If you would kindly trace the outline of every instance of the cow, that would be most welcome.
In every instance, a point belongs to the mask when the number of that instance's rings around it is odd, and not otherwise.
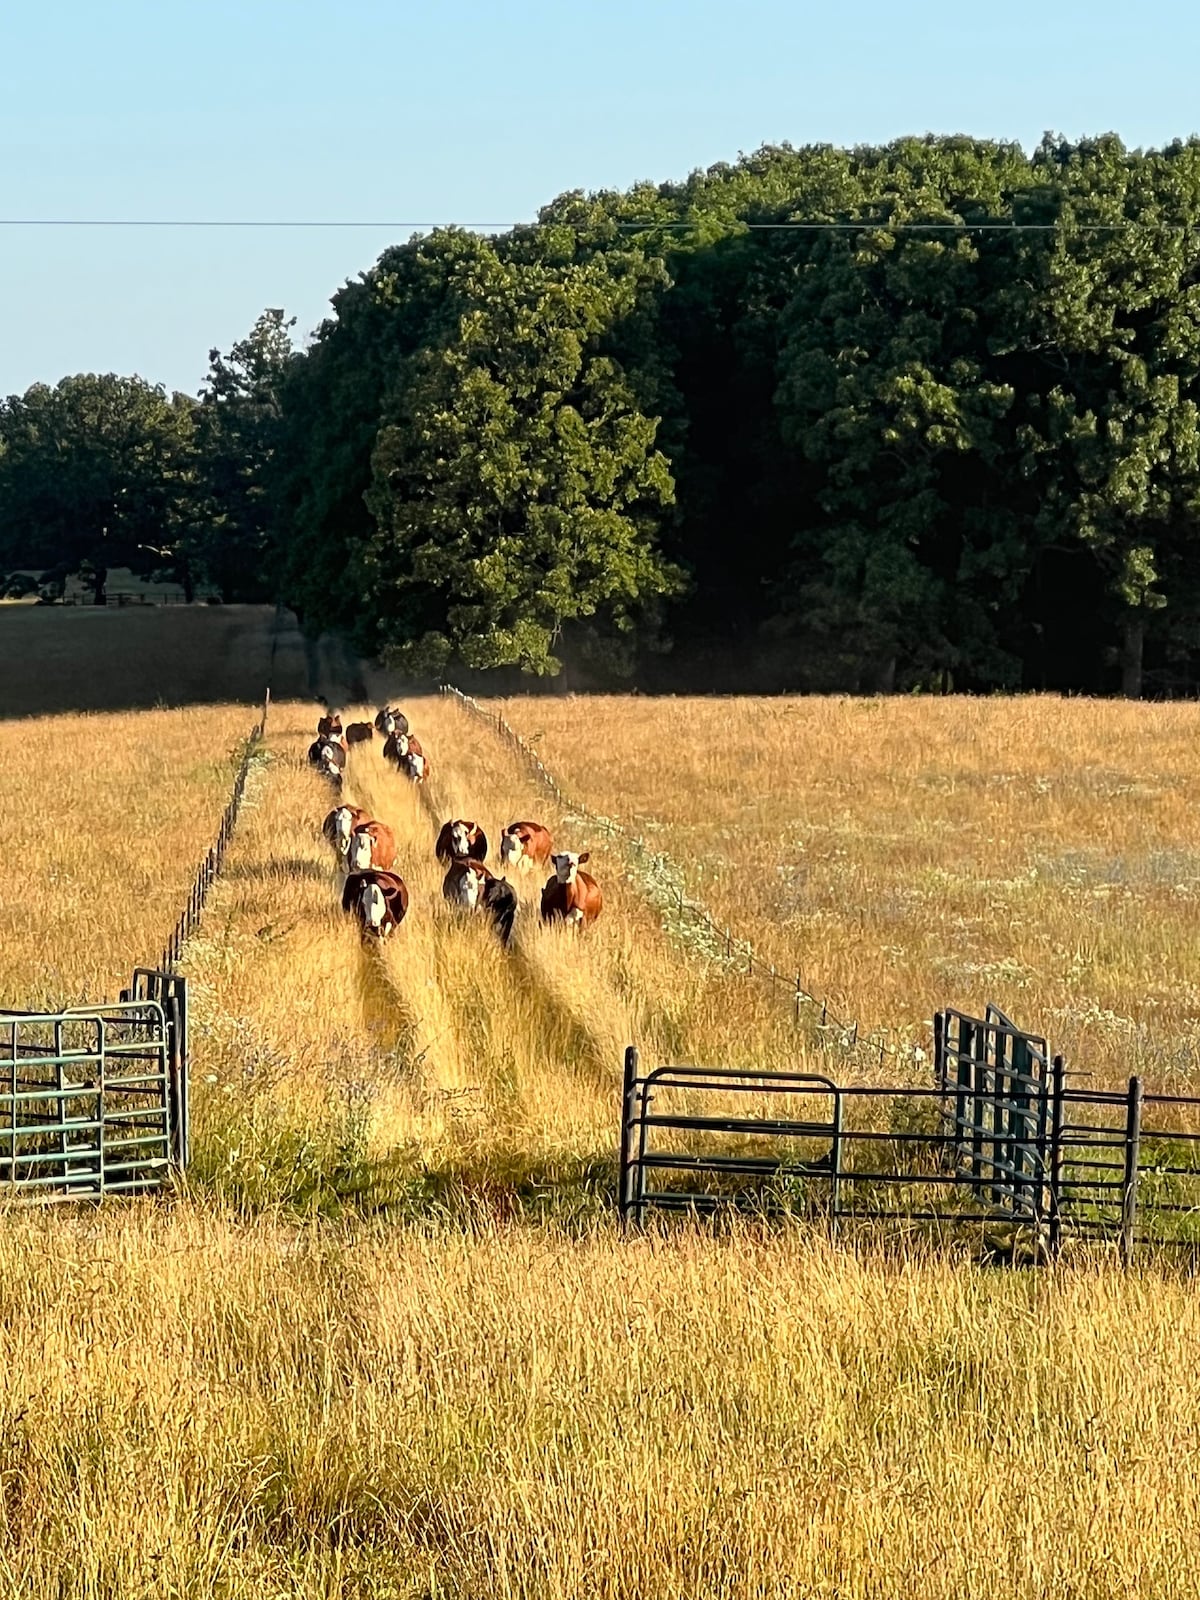
[[[408,889],[402,879],[394,872],[373,869],[349,874],[343,887],[342,904],[343,912],[356,916],[364,937],[385,937],[395,930],[407,913],[409,900]]]
[[[372,820],[364,820],[355,827],[351,835],[346,856],[347,871],[362,872],[370,870],[390,870],[395,865],[397,850],[394,834],[386,824]]]
[[[470,911],[484,911],[489,914],[503,944],[507,946],[511,940],[517,908],[516,892],[506,878],[495,876],[482,862],[468,857],[456,857],[451,862],[443,882],[443,896],[449,902]]]
[[[366,812],[361,808],[349,805],[341,805],[329,812],[322,825],[322,834],[343,859],[347,854],[352,833],[357,825],[368,820]]]
[[[541,916],[544,923],[560,919],[574,926],[582,927],[593,923],[602,910],[603,898],[599,886],[593,877],[579,870],[580,866],[589,859],[590,852],[580,853],[557,853],[550,858],[556,874],[546,882],[541,895]]]
[[[346,751],[340,744],[327,739],[318,739],[309,748],[307,758],[309,763],[320,771],[339,788],[346,761]]]
[[[386,707],[378,711],[374,723],[376,730],[386,737],[390,737],[393,733],[408,733],[410,725],[406,716],[398,709],[394,707]]]
[[[537,867],[545,867],[550,861],[553,849],[551,836],[545,827],[535,822],[513,822],[504,829],[500,843],[500,861],[504,867],[514,866],[525,873]]]
[[[415,782],[423,782],[429,775],[430,764],[415,736],[406,733],[396,732],[388,736],[383,748],[384,759],[395,765],[400,773]]]
[[[320,718],[317,725],[317,734],[319,739],[329,739],[339,742],[343,742],[343,727],[340,714],[336,712],[330,712]]]
[[[457,858],[468,858],[481,862],[486,860],[488,849],[488,838],[475,822],[461,819],[454,819],[446,822],[440,830],[435,847],[436,859],[447,863]]]
[[[375,731],[371,723],[365,722],[355,722],[347,725],[345,731],[345,741],[350,746],[371,742],[374,738]]]

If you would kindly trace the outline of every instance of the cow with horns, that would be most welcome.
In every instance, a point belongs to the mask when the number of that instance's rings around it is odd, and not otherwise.
[[[517,908],[517,897],[513,887],[506,878],[495,876],[481,861],[465,857],[458,857],[452,860],[443,882],[443,896],[447,901],[468,911],[488,914],[503,944],[507,946],[511,940]]]
[[[330,712],[320,718],[317,725],[317,735],[319,740],[325,740],[345,746],[345,738],[341,716],[338,712]]]
[[[390,870],[394,867],[397,855],[397,849],[394,834],[386,824],[373,820],[362,820],[354,829],[350,838],[346,858],[347,869],[351,872],[362,872],[375,869]]]
[[[397,733],[408,733],[410,726],[408,719],[397,707],[386,707],[379,710],[376,716],[374,725],[376,730],[388,738]]]
[[[322,834],[344,861],[348,853],[352,834],[358,825],[369,820],[365,811],[361,808],[347,804],[336,807],[328,813],[322,825]]]
[[[408,889],[401,877],[395,872],[373,869],[349,873],[343,888],[342,905],[344,913],[355,915],[364,937],[385,938],[393,932],[407,914],[409,899]]]
[[[577,927],[587,926],[594,922],[602,910],[603,897],[595,878],[580,870],[581,864],[589,860],[590,852],[558,853],[550,857],[556,874],[546,882],[541,895],[541,916],[544,923],[560,920]]]
[[[488,851],[488,839],[476,822],[459,819],[451,819],[442,826],[435,845],[435,855],[438,860],[448,863],[457,858],[467,858],[480,862],[486,861]]]
[[[551,836],[547,829],[538,822],[512,822],[504,829],[500,842],[500,858],[502,865],[526,872],[539,867],[545,868],[550,861],[553,849]]]

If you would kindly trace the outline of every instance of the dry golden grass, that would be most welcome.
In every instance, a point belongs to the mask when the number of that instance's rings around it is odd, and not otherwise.
[[[0,810],[5,820],[3,853],[0,857],[0,1000],[8,1009],[115,1000],[133,965],[156,961],[174,925],[202,856],[211,844],[228,797],[239,749],[255,716],[249,708],[232,706],[109,716],[67,716],[0,723]]]
[[[228,1600],[461,1596],[665,1600],[697,1595],[945,1600],[1071,1595],[1076,1600],[1200,1594],[1200,1484],[1189,1466],[1200,1443],[1200,1307],[1189,1283],[1082,1269],[1040,1277],[984,1273],[944,1259],[895,1261],[829,1250],[794,1233],[617,1241],[604,1230],[570,1241],[555,1231],[481,1223],[474,1231],[362,1229],[343,1236],[148,1207],[85,1219],[8,1219],[0,1243],[1,1579],[11,1597],[206,1595]]]
[[[940,1004],[975,1008],[992,999],[1027,1027],[1046,1029],[1073,1064],[1105,1082],[1139,1072],[1158,1088],[1194,1087],[1200,1066],[1200,715],[1191,704],[1149,705],[1069,699],[641,699],[593,697],[501,701],[505,715],[535,746],[568,793],[595,810],[623,819],[683,866],[690,890],[788,974],[797,970],[864,1026],[915,1038]]]
[[[6,1214],[0,1244],[0,1592],[34,1600],[198,1594],[232,1600],[536,1597],[946,1597],[1200,1595],[1196,1295],[1157,1266],[1122,1276],[1104,1261],[1029,1274],[986,1273],[954,1257],[833,1249],[797,1230],[664,1233],[627,1241],[582,1201],[571,1226],[504,1219],[514,1195],[579,1198],[614,1152],[620,1048],[635,1038],[652,1058],[826,1062],[756,983],[725,973],[661,925],[614,849],[547,805],[512,754],[454,704],[430,699],[407,706],[435,765],[424,795],[381,768],[377,747],[353,755],[347,790],[396,828],[413,909],[390,947],[365,951],[340,912],[332,859],[318,832],[331,795],[302,762],[317,712],[310,703],[276,705],[227,869],[185,962],[193,987],[194,1166],[191,1197],[73,1217]],[[803,861],[826,940],[807,952],[870,1020],[910,1023],[921,1015],[870,942],[885,929],[874,900],[909,883],[925,898],[904,926],[914,980],[932,983],[939,915],[943,960],[1006,955],[1007,919],[988,920],[987,894],[1057,927],[1096,925],[1096,897],[1042,871],[1024,887],[972,889],[981,865],[996,878],[1034,849],[1126,863],[1131,902],[1185,915],[1187,896],[1155,893],[1132,866],[1184,845],[1186,743],[1183,711],[1093,706],[1094,744],[1069,728],[1073,707],[903,703],[878,720],[900,769],[830,767],[853,704],[812,701],[803,765],[786,703],[743,703],[735,725],[763,717],[754,791],[702,730],[720,707],[659,707],[586,701],[515,708],[570,786],[599,808],[664,825],[657,833],[723,915],[792,947],[787,903],[771,900],[775,867]],[[70,858],[83,911],[62,926],[74,984],[107,996],[135,956],[161,942],[121,826],[131,805],[160,837],[195,829],[198,848],[179,850],[180,888],[154,880],[165,929],[226,796],[229,750],[251,717],[236,709],[22,724],[23,804],[90,795],[93,848]],[[445,907],[432,848],[438,822],[474,814],[492,834],[517,815],[541,816],[565,845],[593,848],[607,909],[585,939],[538,927],[529,882],[515,950],[505,956],[488,930]],[[33,828],[0,895],[5,913],[59,862],[57,835]],[[33,983],[44,956],[38,919],[13,917],[4,928],[6,982]],[[1112,967],[1130,996],[1166,946],[1128,917]],[[1099,769],[1159,792],[1146,816],[1120,793],[1088,810],[1077,792]],[[918,712],[951,724],[964,751],[943,782]],[[423,1216],[320,1219],[361,1192]],[[170,790],[146,781],[171,748],[196,752]],[[1024,1017],[1042,992],[986,987]],[[1003,716],[1015,748],[987,763],[986,742]],[[1149,731],[1145,761],[1126,745],[1140,715]],[[445,1174],[460,1186],[455,1212],[439,1216]],[[971,915],[974,945],[950,921]]]

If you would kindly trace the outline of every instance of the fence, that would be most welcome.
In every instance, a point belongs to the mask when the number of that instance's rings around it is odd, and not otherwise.
[[[907,1064],[923,1058],[912,1044],[890,1044],[881,1033],[860,1034],[858,1021],[841,1018],[830,1002],[811,987],[799,971],[792,978],[761,958],[750,941],[739,937],[711,916],[706,907],[684,894],[676,873],[674,887],[663,897],[665,904],[706,934],[709,954],[768,985],[790,1006],[797,1025],[806,1014],[819,1018],[815,1025],[824,1035],[833,1034],[844,1049],[869,1053],[881,1067],[888,1058]],[[490,711],[452,684],[442,684],[439,693],[458,702],[471,715],[488,725],[522,760],[530,772],[563,809],[585,819],[612,840],[619,838],[628,852],[643,863],[656,863],[660,883],[667,877],[668,856],[649,850],[640,836],[632,834],[614,819],[597,813],[565,795],[557,781],[529,743],[498,713]]]
[[[907,1088],[844,1086],[815,1074],[667,1065],[642,1073],[636,1048],[626,1051],[619,1153],[619,1210],[626,1224],[641,1225],[652,1210],[709,1214],[726,1209],[819,1216],[835,1230],[848,1223],[999,1224],[1024,1235],[1031,1256],[1055,1255],[1069,1238],[1114,1241],[1127,1261],[1138,1244],[1200,1251],[1200,1098],[1147,1093],[1137,1077],[1117,1091],[1069,1088],[1062,1059],[990,1005],[983,1019],[947,1009],[936,1017],[934,1084]]]
[[[231,794],[220,823],[216,838],[199,867],[187,900],[159,961],[159,968],[167,973],[175,970],[186,942],[199,925],[211,886],[221,871],[227,849],[237,824],[251,762],[264,737],[270,702],[270,688],[266,690],[260,717],[247,736]]]
[[[140,968],[118,1004],[71,1009],[57,1014],[0,1012],[0,1199],[47,1204],[144,1193],[168,1186],[188,1158],[186,1008],[184,979]]]

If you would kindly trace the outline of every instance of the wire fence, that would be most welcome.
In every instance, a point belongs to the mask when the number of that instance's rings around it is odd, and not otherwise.
[[[186,942],[199,926],[211,886],[221,872],[227,850],[236,828],[251,764],[263,741],[270,704],[270,688],[265,693],[260,716],[245,739],[231,794],[226,806],[214,841],[198,869],[187,900],[158,963],[159,970],[170,973],[176,970]]]
[[[751,940],[736,935],[729,925],[720,924],[704,905],[686,894],[679,870],[666,855],[650,849],[640,835],[634,834],[616,819],[597,812],[567,795],[535,750],[500,714],[487,708],[449,682],[440,686],[441,694],[458,702],[468,713],[488,725],[520,757],[532,775],[565,812],[574,814],[622,845],[643,869],[653,864],[662,896],[680,918],[704,933],[707,953],[728,967],[768,984],[790,1007],[797,1027],[810,1015],[824,1037],[833,1037],[843,1050],[869,1054],[881,1069],[889,1059],[910,1066],[925,1061],[925,1051],[910,1042],[893,1042],[884,1030],[861,1031],[857,1020],[843,1018],[826,997],[819,993],[799,970],[792,975],[760,957]]]

